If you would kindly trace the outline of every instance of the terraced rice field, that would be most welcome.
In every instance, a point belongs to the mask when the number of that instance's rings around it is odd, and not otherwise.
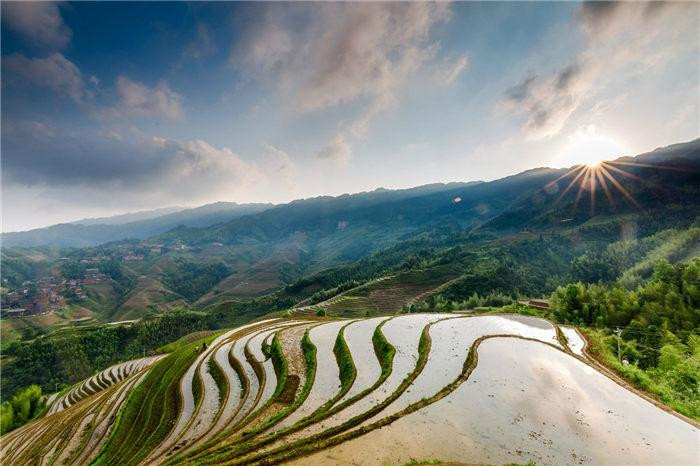
[[[267,464],[285,462],[305,464],[404,464],[413,460],[430,459],[476,463],[596,464],[603,463],[647,464],[651,463],[698,464],[698,424],[661,409],[595,369],[585,355],[585,340],[572,328],[560,328],[543,319],[511,315],[465,316],[453,314],[413,314],[350,320],[273,319],[240,327],[210,336],[207,350],[195,351],[198,340],[180,347],[171,353],[122,363],[89,378],[59,396],[52,396],[46,416],[2,437],[1,464]]]

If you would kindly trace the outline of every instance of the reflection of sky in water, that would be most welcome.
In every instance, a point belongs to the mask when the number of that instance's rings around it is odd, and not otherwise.
[[[700,432],[689,424],[657,408],[576,359],[545,345],[516,339],[498,338],[484,341],[479,348],[479,363],[469,379],[448,396],[383,428],[305,459],[306,463],[343,464],[352,461],[357,464],[404,464],[412,459],[437,458],[442,460],[481,463],[535,462],[541,464],[698,464],[698,442]],[[358,450],[363,452],[361,460],[357,454]]]
[[[414,370],[417,360],[419,338],[426,324],[451,316],[444,314],[426,314],[401,316],[391,319],[382,327],[382,331],[386,338],[396,349],[391,373],[383,383],[368,395],[324,421],[324,427],[327,428],[338,425],[363,412],[367,411],[390,395],[399,385],[404,378]],[[307,432],[319,430],[314,425]],[[363,361],[356,361],[356,364],[363,364]]]
[[[567,339],[567,344],[571,351],[579,356],[583,356],[584,341],[577,331],[571,327],[560,326],[561,329]]]
[[[430,333],[432,345],[426,366],[413,383],[399,398],[373,419],[365,422],[367,424],[398,411],[423,398],[432,396],[456,378],[461,372],[469,349],[475,340],[482,336],[494,334],[508,334],[534,338],[547,342],[556,343],[556,334],[552,325],[544,320],[525,316],[477,316],[436,322],[431,328]]]

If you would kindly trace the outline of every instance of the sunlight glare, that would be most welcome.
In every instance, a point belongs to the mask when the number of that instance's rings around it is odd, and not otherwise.
[[[581,164],[591,167],[597,167],[602,161],[611,160],[623,156],[628,152],[624,144],[614,138],[607,135],[597,133],[595,127],[592,125],[584,129],[579,129],[572,135],[568,137],[568,142],[558,158],[557,163],[558,167],[566,167]]]

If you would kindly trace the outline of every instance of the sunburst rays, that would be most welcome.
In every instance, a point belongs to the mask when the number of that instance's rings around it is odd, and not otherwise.
[[[618,192],[628,201],[638,209],[643,210],[643,208],[630,192],[626,189],[614,175],[615,174],[628,179],[644,183],[649,182],[624,169],[628,167],[636,167],[678,171],[687,171],[683,168],[616,160],[618,161],[602,161],[596,164],[587,165],[583,164],[575,166],[545,186],[546,191],[550,189],[561,181],[571,177],[571,180],[555,201],[555,205],[559,203],[565,195],[578,185],[574,202],[574,209],[577,209],[584,196],[584,191],[589,190],[590,208],[591,215],[595,215],[596,201],[596,194],[599,185],[610,207],[615,211],[616,205],[614,193]]]

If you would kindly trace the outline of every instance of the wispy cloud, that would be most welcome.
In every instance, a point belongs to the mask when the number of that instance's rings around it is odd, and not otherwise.
[[[48,88],[58,94],[66,95],[79,104],[83,103],[89,95],[86,91],[83,77],[81,72],[75,64],[59,53],[53,53],[45,58],[28,58],[21,54],[13,54],[3,58],[3,80],[17,86],[21,86],[29,84]]]
[[[318,158],[330,160],[342,165],[349,163],[352,155],[352,148],[341,133],[338,133],[330,140],[328,144],[321,149],[317,154]]]
[[[231,57],[232,62],[277,87],[295,112],[313,112],[351,103],[362,102],[356,116],[345,124],[344,135],[335,136],[328,146],[318,153],[320,157],[348,161],[352,152],[346,136],[365,136],[373,116],[392,106],[404,83],[425,63],[434,57],[437,45],[430,40],[429,34],[432,28],[449,17],[451,7],[445,3],[320,3],[322,4],[266,5],[254,21],[245,40],[233,49]],[[444,78],[452,79],[467,65],[458,61]]]
[[[231,60],[251,67],[280,83],[298,110],[313,111],[341,104],[365,96],[375,97],[393,93],[396,87],[427,58],[431,56],[431,44],[427,35],[435,24],[447,18],[450,8],[445,4],[415,3],[372,3],[359,5],[347,3],[307,5],[271,5],[263,9],[242,46],[234,48]]]
[[[120,114],[162,117],[174,120],[181,119],[183,115],[182,102],[181,96],[170,88],[165,82],[160,82],[154,87],[149,87],[143,83],[131,79],[126,76],[121,76],[117,79],[116,86],[120,99],[117,106],[111,109],[112,113]]]
[[[523,130],[528,138],[539,139],[555,135],[562,129],[572,114],[585,103],[590,101],[612,81],[660,66],[672,57],[692,46],[691,36],[697,37],[697,5],[677,3],[665,4],[634,2],[586,2],[581,5],[575,14],[574,20],[584,33],[585,47],[572,62],[551,73],[529,75],[518,84],[507,89],[500,105],[515,114],[524,116]]]
[[[63,50],[71,40],[72,32],[65,24],[56,3],[50,2],[15,1],[2,3],[2,19],[7,26],[21,35],[26,41],[39,48],[47,50]]]
[[[441,85],[451,85],[468,66],[468,57],[465,55],[453,60],[445,60],[443,64],[437,67],[433,74],[434,79]]]

